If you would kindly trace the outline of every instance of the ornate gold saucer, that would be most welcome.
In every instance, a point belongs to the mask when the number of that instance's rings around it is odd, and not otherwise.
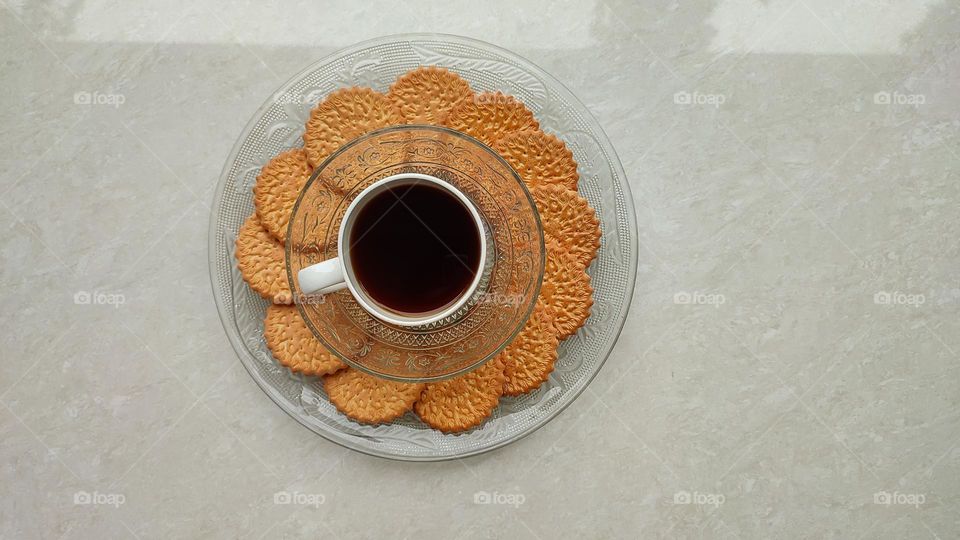
[[[523,327],[535,303],[542,280],[545,256],[542,230],[534,202],[520,178],[493,150],[471,137],[443,127],[406,125],[381,129],[354,140],[333,154],[315,171],[295,205],[288,232],[286,250],[288,278],[302,316],[318,339],[350,365],[380,377],[409,382],[426,382],[450,377],[472,370],[501,351]],[[342,217],[353,198],[373,182],[401,173],[421,173],[440,178],[460,189],[477,206],[483,219],[490,256],[478,288],[463,308],[445,319],[425,326],[407,327],[386,323],[363,310],[347,289],[325,295],[303,296],[295,279],[300,269],[337,256],[337,238]]]

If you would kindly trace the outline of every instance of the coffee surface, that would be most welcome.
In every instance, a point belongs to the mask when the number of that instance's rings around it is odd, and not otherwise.
[[[469,210],[457,197],[442,188],[423,182],[392,186],[373,196],[358,212],[349,238],[350,258],[357,281],[367,294],[384,308],[406,315],[434,312],[452,304],[468,289],[477,273],[481,255],[480,234]]]

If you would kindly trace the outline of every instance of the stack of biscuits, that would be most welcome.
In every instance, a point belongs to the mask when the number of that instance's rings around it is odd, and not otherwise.
[[[440,67],[419,67],[399,77],[385,94],[361,87],[343,88],[330,94],[312,110],[305,127],[302,147],[281,152],[262,168],[254,188],[255,211],[241,227],[236,242],[236,256],[242,277],[254,291],[272,302],[265,315],[264,337],[276,360],[295,373],[323,378],[324,391],[339,411],[355,421],[370,424],[389,423],[412,410],[427,425],[447,433],[463,432],[479,425],[495,410],[502,396],[516,396],[538,389],[553,371],[559,343],[576,332],[585,323],[593,303],[588,268],[600,248],[600,226],[594,211],[578,193],[579,174],[572,153],[560,139],[542,131],[533,114],[519,100],[501,93],[475,93],[463,78]],[[375,129],[402,124],[429,124],[449,127],[475,137],[492,148],[514,168],[533,196],[542,222],[547,254],[543,284],[532,314],[519,334],[497,356],[467,374],[435,383],[402,383],[381,379],[347,366],[314,337],[298,311],[286,277],[284,253],[285,237],[293,205],[314,169],[342,145]]]

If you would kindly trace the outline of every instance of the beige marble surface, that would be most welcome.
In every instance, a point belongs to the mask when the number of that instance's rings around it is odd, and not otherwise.
[[[241,3],[3,0],[0,12],[0,320],[5,328],[0,366],[0,538],[957,538],[960,533],[960,9],[956,1],[726,0],[634,3],[620,0],[492,2],[245,2]],[[625,332],[599,377],[573,406],[533,436],[485,456],[439,464],[395,463],[354,453],[321,439],[286,416],[251,381],[226,341],[214,307],[207,274],[206,238],[211,192],[229,150],[254,110],[289,76],[329,52],[369,37],[409,31],[441,31],[484,39],[517,51],[564,81],[598,118],[620,154],[634,191],[641,248],[637,288]],[[493,505],[474,503],[480,491],[495,493]],[[276,504],[276,492],[291,493],[292,504]]]

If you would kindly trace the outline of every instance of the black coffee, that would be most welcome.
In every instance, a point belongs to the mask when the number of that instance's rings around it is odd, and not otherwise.
[[[455,302],[469,287],[478,272],[481,254],[480,236],[470,211],[459,199],[444,189],[425,182],[420,182],[387,188],[372,197],[358,212],[349,238],[350,258],[358,283],[371,298],[385,308],[403,314],[419,314],[437,311]]]

